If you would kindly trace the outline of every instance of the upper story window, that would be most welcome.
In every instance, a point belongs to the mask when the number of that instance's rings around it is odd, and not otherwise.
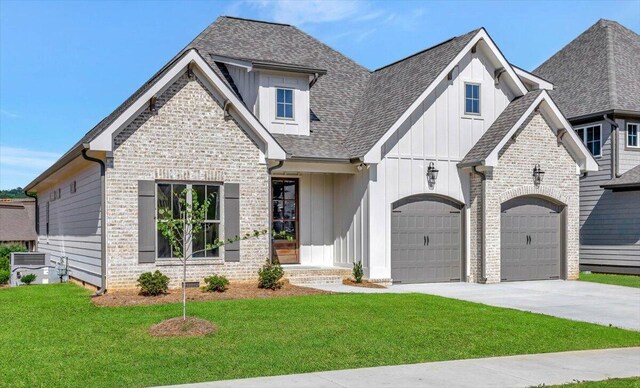
[[[277,88],[276,91],[276,118],[285,119],[294,119],[293,106],[293,89]]]
[[[591,152],[593,156],[601,156],[601,145],[602,141],[601,136],[601,125],[596,125],[580,128],[574,129],[583,142],[587,148]]]
[[[480,114],[480,84],[465,83],[465,114]]]
[[[186,240],[191,242],[191,246],[186,249],[191,252],[194,258],[200,257],[213,258],[219,256],[219,249],[206,249],[207,245],[214,244],[219,237],[220,227],[220,186],[216,185],[212,185],[175,183],[159,183],[157,186],[157,193],[156,197],[158,213],[157,214],[157,223],[163,222],[163,217],[168,217],[160,214],[159,209],[163,208],[168,210],[174,219],[181,219],[182,212],[180,198],[184,198],[188,204],[191,204],[194,196],[188,193],[194,192],[200,205],[204,202],[205,198],[210,201],[205,220],[198,233],[190,236]],[[159,230],[157,233],[157,254],[158,258],[170,258],[175,257],[171,246]]]
[[[628,147],[640,147],[638,139],[638,130],[640,126],[640,124],[634,123],[628,123],[627,126],[627,143],[626,143]]]

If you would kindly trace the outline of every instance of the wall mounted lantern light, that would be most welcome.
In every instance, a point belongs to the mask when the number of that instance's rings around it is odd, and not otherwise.
[[[435,166],[433,162],[430,162],[430,163],[427,170],[427,175],[428,183],[430,187],[434,186],[438,176],[439,171]]]
[[[540,185],[541,181],[542,182],[545,172],[543,171],[542,170],[539,164],[537,164],[534,166],[533,173],[533,178],[535,186]]]

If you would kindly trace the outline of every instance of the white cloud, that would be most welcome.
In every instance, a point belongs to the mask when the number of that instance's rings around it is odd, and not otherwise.
[[[43,169],[48,167],[56,161],[60,155],[56,153],[46,152],[14,147],[0,146],[0,164],[6,166],[18,167],[26,169]]]
[[[326,23],[342,21],[350,18],[371,16],[368,3],[358,0],[346,0],[342,1],[334,0],[310,0],[306,1],[288,0],[267,1],[263,0],[244,0],[232,4],[226,11],[236,14],[246,7],[259,11],[265,19],[276,22],[297,25]]]
[[[18,118],[19,116],[18,114],[8,111],[4,109],[0,109],[0,115],[4,117],[11,118]]]

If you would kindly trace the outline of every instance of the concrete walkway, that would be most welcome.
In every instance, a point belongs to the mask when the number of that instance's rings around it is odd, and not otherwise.
[[[525,387],[570,383],[576,381],[596,381],[616,378],[640,376],[640,348],[626,348],[514,356],[427,363],[344,370],[213,382],[184,385],[183,387],[234,388],[257,387],[269,388],[306,387],[347,388],[366,387]]]
[[[548,280],[543,281],[511,282],[492,284],[458,283],[442,283],[394,285],[384,289],[374,289],[341,285],[314,285],[310,287],[336,292],[379,293],[425,293],[490,305],[540,313],[563,318],[640,331],[640,289],[636,288],[577,281]]]

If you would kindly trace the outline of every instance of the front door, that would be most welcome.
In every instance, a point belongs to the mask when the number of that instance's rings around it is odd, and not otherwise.
[[[273,257],[283,264],[295,264],[299,263],[298,228],[298,178],[272,178],[272,229],[276,234],[273,241]]]

